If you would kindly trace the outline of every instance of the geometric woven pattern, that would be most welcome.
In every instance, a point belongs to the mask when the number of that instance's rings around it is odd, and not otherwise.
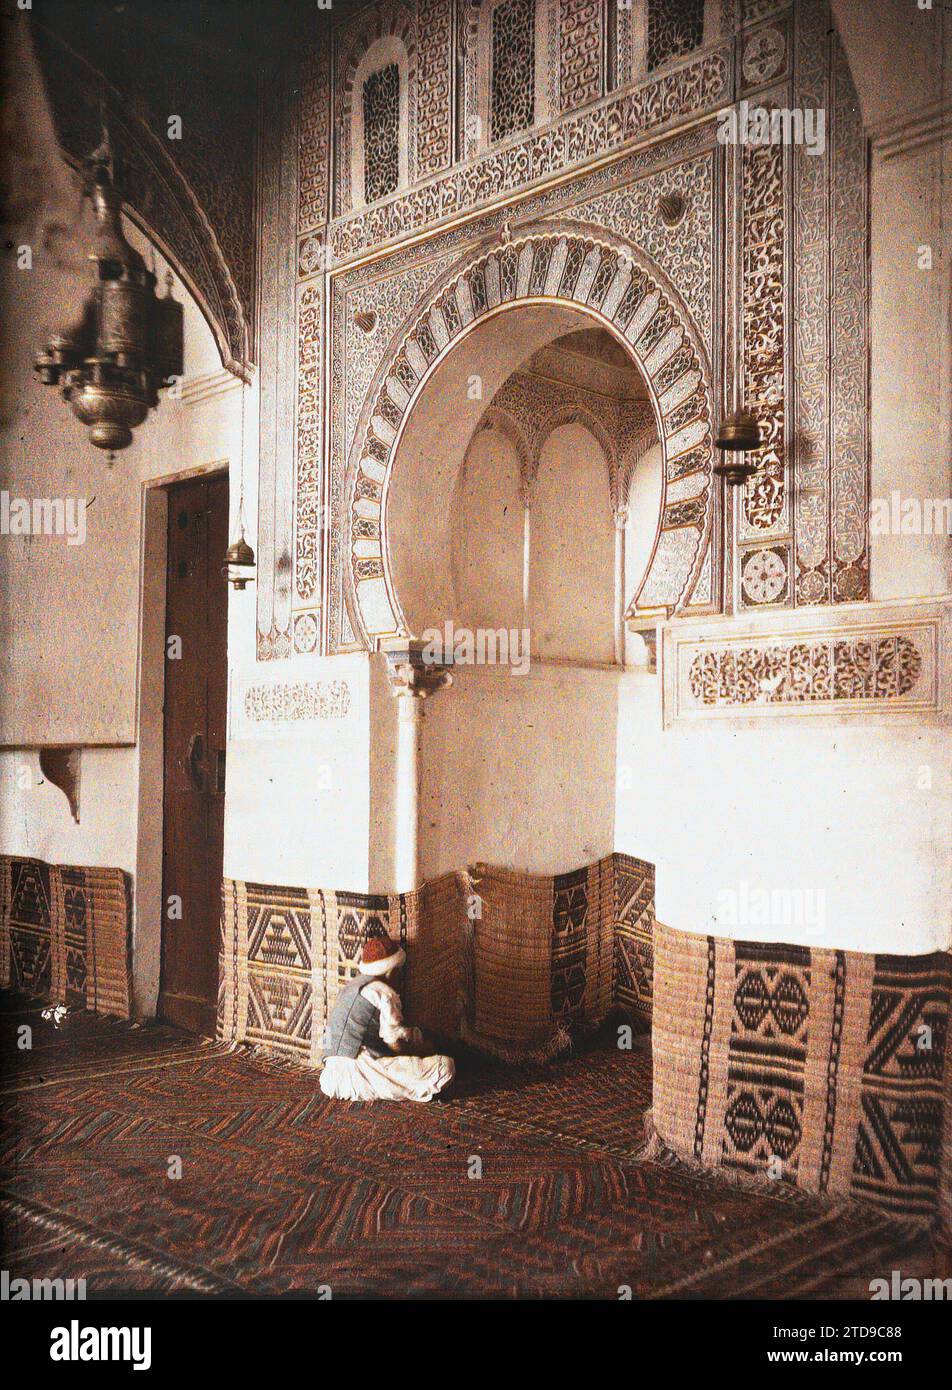
[[[615,897],[614,930],[615,956],[613,1002],[650,1026],[652,1010],[654,903],[654,865],[627,855],[615,854]]]
[[[658,1134],[675,1153],[710,1167],[722,1165],[778,1179],[807,1190],[856,1199],[906,1217],[933,1217],[937,1212],[943,1161],[943,1125],[948,1123],[948,1025],[952,987],[952,957],[942,952],[920,957],[894,957],[694,936],[655,924],[654,1119]]]
[[[949,956],[930,957],[877,956],[872,987],[861,1091],[862,1114],[858,1124],[851,1188],[853,1195],[901,1210],[930,1211],[934,1203],[941,1158],[943,1105],[951,1102],[943,1084],[949,1038],[950,980]]]
[[[384,896],[279,887],[227,880],[223,884],[222,944],[217,1036],[226,1041],[245,1041],[269,1047],[305,1063],[316,1064],[322,1055],[323,1031],[339,989],[357,974],[357,958],[366,939],[389,931],[391,900]]]
[[[130,1011],[129,946],[129,890],[127,876],[120,870],[49,865],[37,859],[0,855],[0,982],[54,1003],[129,1018]]]
[[[775,1173],[795,1181],[803,1123],[804,1071],[807,1053],[810,986],[810,952],[805,948],[735,943],[735,988],[729,1052],[722,1160],[726,1165],[758,1173],[773,1163]]]
[[[869,1279],[890,1272],[932,1274],[922,1230],[858,1209],[843,1212],[787,1187],[784,1201],[634,1158],[651,1089],[649,1051],[599,1048],[541,1068],[459,1070],[451,1098],[425,1106],[340,1104],[321,1095],[316,1076],[215,1043],[183,1047],[181,1035],[159,1027],[136,1030],[92,1018],[59,1033],[33,1013],[34,1050],[24,1053],[3,1037],[0,1064],[16,1117],[0,1136],[0,1208],[5,1234],[4,1264],[14,1276],[87,1278],[90,1298],[112,1292],[280,1295],[329,1287],[333,1297],[616,1297],[623,1285],[637,1298],[868,1296]],[[20,1020],[7,996],[0,1000],[0,1027],[12,1034]],[[165,1177],[170,1153],[182,1159],[181,1181]],[[482,1178],[472,1179],[470,1158],[482,1157]]]
[[[407,1016],[432,1035],[449,1039],[464,1034],[470,1045],[511,1058],[547,1055],[566,1042],[572,1025],[600,1023],[615,1004],[648,1023],[650,1015],[653,866],[621,855],[612,855],[582,869],[554,877],[520,874],[483,864],[433,880],[412,893],[386,896],[224,881],[218,1035],[222,1040],[254,1042],[316,1066],[322,1057],[323,1031],[340,988],[356,975],[360,950],[367,938],[387,934],[400,943],[408,955],[401,986]]]

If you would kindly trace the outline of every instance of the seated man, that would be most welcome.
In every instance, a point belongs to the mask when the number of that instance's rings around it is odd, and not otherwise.
[[[419,1028],[403,1026],[400,996],[387,980],[405,963],[405,952],[388,937],[369,937],[361,953],[359,976],[340,990],[325,1031],[325,1063],[320,1079],[321,1090],[329,1097],[350,1100],[401,1100],[428,1101],[450,1083],[454,1075],[454,1061],[447,1055],[418,1056],[424,1045]]]

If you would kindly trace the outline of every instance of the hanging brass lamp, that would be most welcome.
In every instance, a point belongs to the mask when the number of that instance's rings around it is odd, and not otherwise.
[[[132,442],[133,432],[158,404],[158,393],[183,373],[183,309],[171,295],[172,277],[169,273],[165,297],[155,295],[156,276],[125,238],[121,224],[122,199],[115,180],[115,167],[108,130],[104,129],[102,143],[86,162],[84,193],[92,205],[96,229],[88,258],[94,263],[96,279],[75,324],[53,336],[35,361],[35,371],[43,385],[56,385],[78,419],[87,426],[92,445],[107,452],[109,461]]]
[[[723,416],[715,442],[717,448],[722,451],[722,460],[714,468],[714,473],[725,478],[730,486],[741,486],[758,470],[759,465],[746,457],[747,453],[761,448],[762,440],[756,416],[748,409],[740,408]]]
[[[225,554],[222,572],[236,590],[244,590],[254,577],[256,562],[254,551],[246,539],[242,530],[237,540],[230,544]]]
[[[243,480],[244,452],[245,387],[242,385],[239,457],[240,483],[238,513],[238,538],[229,545],[225,553],[221,572],[234,589],[243,591],[255,576],[256,561],[255,554],[245,536],[244,489]]]

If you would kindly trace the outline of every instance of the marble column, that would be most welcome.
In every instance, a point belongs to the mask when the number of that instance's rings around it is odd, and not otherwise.
[[[419,845],[420,749],[425,700],[452,683],[452,677],[445,666],[424,659],[424,644],[414,639],[396,639],[383,644],[392,690],[397,702],[398,718],[396,772],[394,863],[394,892],[401,893],[415,890],[421,883]]]

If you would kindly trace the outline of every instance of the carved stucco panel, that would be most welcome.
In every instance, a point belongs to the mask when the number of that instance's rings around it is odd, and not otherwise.
[[[380,468],[390,469],[394,443],[408,409],[395,403],[385,383],[410,368],[419,377],[419,363],[412,365],[412,349],[432,365],[442,352],[430,327],[434,311],[447,302],[458,303],[458,281],[467,281],[475,316],[491,312],[494,306],[518,298],[520,285],[532,285],[533,271],[523,278],[518,270],[528,242],[534,259],[544,263],[547,285],[559,266],[557,297],[564,303],[598,307],[620,275],[628,274],[628,289],[620,296],[610,322],[632,345],[638,363],[656,397],[669,390],[685,372],[695,373],[698,384],[663,423],[665,453],[679,477],[686,480],[682,496],[665,507],[655,558],[636,603],[675,609],[688,600],[712,528],[714,495],[711,485],[713,402],[709,361],[690,316],[666,278],[637,249],[604,234],[596,238],[568,227],[562,233],[540,232],[494,249],[465,265],[453,281],[433,289],[405,328],[397,351],[389,355],[362,413],[347,482],[350,518],[348,581],[366,641],[405,627],[388,576],[386,520],[382,507]]]
[[[689,307],[706,342],[710,343],[713,330],[713,247],[714,151],[702,155],[651,175],[579,206],[576,210],[580,218],[608,226],[646,251],[669,275]],[[666,226],[659,212],[658,203],[663,194],[683,195],[685,203],[683,216],[675,227]]]

